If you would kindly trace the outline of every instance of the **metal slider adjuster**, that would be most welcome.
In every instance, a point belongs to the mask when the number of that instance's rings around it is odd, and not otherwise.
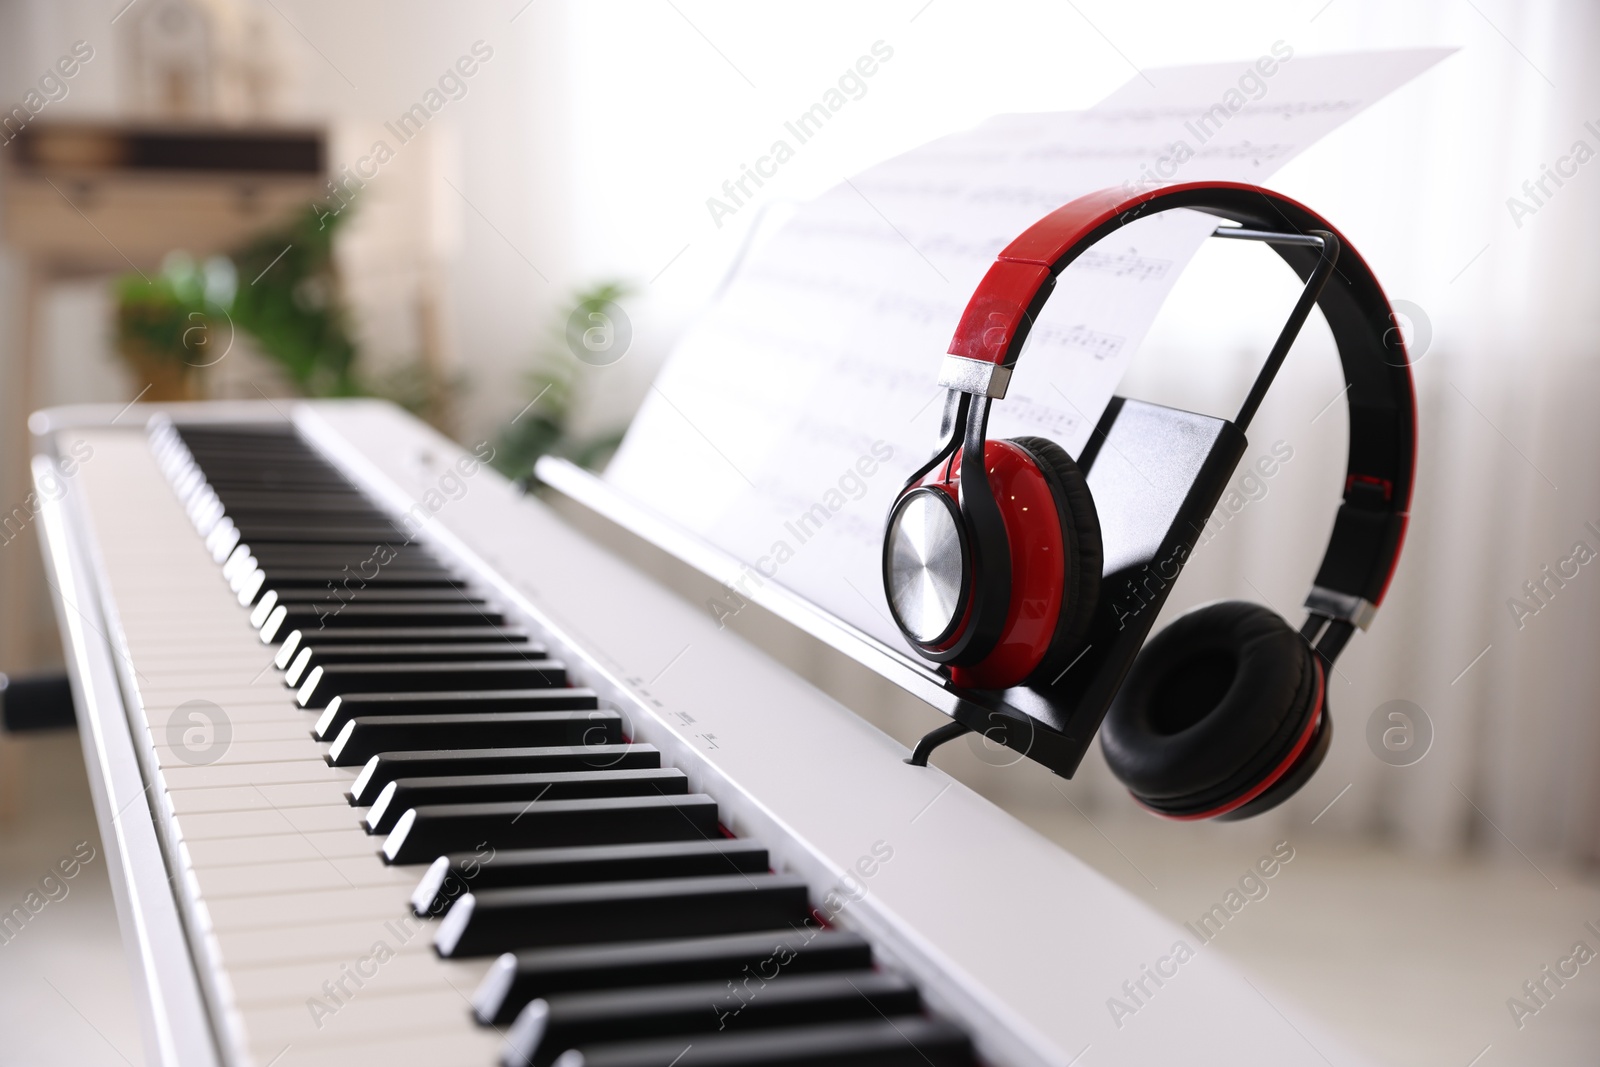
[[[1303,605],[1308,611],[1330,619],[1348,621],[1363,631],[1367,630],[1375,616],[1376,608],[1372,603],[1360,597],[1319,586],[1312,586]]]
[[[998,365],[979,360],[947,354],[943,359],[937,385],[976,395],[999,399],[1005,396],[1012,373],[1012,367]]]

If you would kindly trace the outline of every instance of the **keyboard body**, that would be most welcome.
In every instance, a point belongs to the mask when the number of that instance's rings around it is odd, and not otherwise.
[[[654,747],[694,794],[714,798],[725,831],[766,847],[774,873],[800,880],[830,925],[868,939],[879,970],[914,981],[927,1011],[962,1028],[982,1062],[1001,1066],[1206,1063],[1358,1063],[1314,1024],[1266,998],[1211,949],[935,767],[907,767],[904,747],[585,537],[482,464],[474,454],[385,403],[347,402],[178,404],[165,409],[176,425],[290,428],[383,511],[414,526],[417,543],[470,578],[489,603],[621,719],[628,741]],[[474,1024],[470,1002],[492,959],[440,959],[433,946],[441,920],[416,917],[409,906],[420,869],[386,864],[347,799],[361,768],[327,766],[330,743],[312,738],[313,714],[301,708],[186,512],[155,454],[145,425],[153,408],[59,408],[35,417],[41,536],[73,679],[87,761],[129,958],[146,1008],[147,1061],[172,1064],[497,1063],[505,1029]],[[196,761],[193,731],[216,730],[205,708],[223,708],[228,735],[216,762]]]

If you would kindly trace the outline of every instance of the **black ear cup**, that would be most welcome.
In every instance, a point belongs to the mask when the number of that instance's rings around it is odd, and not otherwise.
[[[1050,647],[1026,683],[1048,685],[1071,663],[1087,633],[1098,599],[1103,566],[1103,550],[1097,512],[1084,475],[1069,454],[1055,442],[1034,435],[1009,440],[1033,458],[1049,485],[1058,510],[1066,552],[1064,567],[1064,599]]]
[[[1306,641],[1278,614],[1253,603],[1230,601],[1205,606],[1181,617],[1152,639],[1140,653],[1106,717],[1099,736],[1109,768],[1140,802],[1158,813],[1181,818],[1240,818],[1266,810],[1290,796],[1319,765],[1331,741],[1322,668]],[[1274,783],[1242,804],[1237,803],[1276,774]],[[1309,741],[1305,736],[1320,708],[1323,712]]]

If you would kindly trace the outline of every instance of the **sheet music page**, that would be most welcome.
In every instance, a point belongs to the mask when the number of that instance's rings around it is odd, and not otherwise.
[[[1147,70],[1087,112],[1000,116],[881,163],[808,203],[746,261],[721,301],[679,343],[654,384],[605,477],[614,487],[746,563],[745,577],[707,609],[720,616],[741,610],[744,592],[775,581],[895,648],[908,648],[889,617],[879,573],[883,522],[900,484],[934,449],[942,406],[936,375],[965,302],[1000,250],[1034,221],[1077,196],[1109,186],[1136,188],[1204,178],[1260,182],[1314,142],[1449,53],[1434,49],[1316,57],[1296,57],[1281,43],[1257,61]],[[1218,220],[1195,212],[1175,211],[1138,221],[1099,243],[1065,270],[1029,338],[1006,398],[994,406],[989,436],[1043,435],[1078,455],[1173,283]]]

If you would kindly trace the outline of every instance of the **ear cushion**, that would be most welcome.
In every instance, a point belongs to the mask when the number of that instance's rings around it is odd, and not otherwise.
[[[1063,607],[1048,651],[1026,683],[1048,685],[1069,664],[1087,634],[1098,599],[1104,559],[1098,514],[1085,477],[1069,454],[1056,443],[1040,436],[1027,436],[1009,439],[1033,458],[1051,488],[1057,507],[1067,551]]]
[[[1324,689],[1320,668],[1307,642],[1277,614],[1256,604],[1234,601],[1207,605],[1180,618],[1156,636],[1139,653],[1104,722],[1100,736],[1104,755],[1113,773],[1142,802],[1160,812],[1175,815],[1209,811],[1242,795],[1281,765],[1302,736]]]
[[[1331,746],[1332,720],[1325,693],[1317,728],[1304,752],[1282,775],[1258,795],[1230,811],[1214,817],[1217,822],[1237,821],[1253,817],[1273,808],[1295,794],[1312,776],[1321,765]]]

